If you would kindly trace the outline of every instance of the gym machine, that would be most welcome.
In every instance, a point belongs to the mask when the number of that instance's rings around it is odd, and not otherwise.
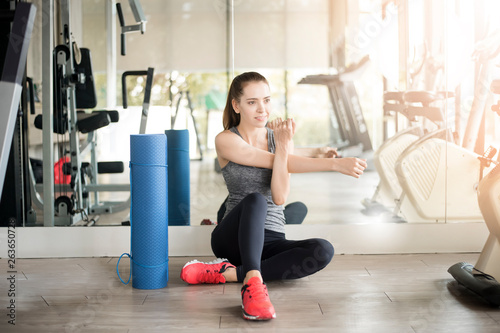
[[[333,108],[329,115],[331,126],[331,144],[342,152],[342,155],[349,155],[358,156],[372,152],[372,145],[359,100],[354,84],[354,80],[363,72],[369,62],[369,58],[367,55],[358,63],[348,67],[343,71],[335,75],[309,75],[299,81],[298,84],[316,84],[325,85],[328,87],[330,98]]]
[[[203,148],[201,144],[200,137],[196,120],[194,116],[194,108],[193,108],[189,90],[181,90],[173,97],[176,99],[175,106],[176,104],[175,111],[171,113],[171,129],[174,129],[177,118],[180,108],[181,102],[184,96],[185,96],[187,102],[187,106],[190,118],[192,119],[193,125],[195,131],[196,141],[200,156],[196,159],[201,161],[203,158]]]
[[[154,68],[149,67],[147,71],[125,71],[122,75],[122,98],[123,108],[127,110],[128,106],[127,77],[132,76],[146,76],[145,90],[143,102],[143,106],[141,114],[141,118],[139,130],[139,134],[144,134],[146,131],[147,122],[149,111],[150,101],[151,95],[151,91],[153,84],[154,72]]]
[[[449,92],[427,92],[409,91],[401,95],[393,94],[386,99],[392,98],[391,105],[385,105],[406,116],[410,121],[417,116],[422,116],[436,125],[437,129],[421,136],[415,132],[402,132],[386,142],[374,155],[374,163],[382,178],[373,198],[364,200],[365,212],[372,215],[386,211],[385,219],[400,222],[422,222],[426,223],[447,222],[483,222],[483,216],[475,199],[477,185],[480,179],[477,171],[481,167],[478,159],[481,155],[466,148],[459,145],[458,135],[443,126],[445,117],[439,108],[430,105],[438,100],[445,100],[454,95]],[[489,85],[488,72],[483,70],[490,68],[500,52],[494,41],[498,41],[498,34],[492,34],[482,42],[496,46],[491,48],[477,48],[475,60],[481,68],[480,73],[476,80],[476,86],[471,116],[475,113],[475,118],[481,118],[487,96],[482,90],[485,83]],[[466,133],[479,133],[478,124],[469,120]],[[482,167],[484,175],[491,171],[492,166]],[[467,147],[474,148],[474,142]]]
[[[63,225],[79,222],[72,216],[79,211],[73,209],[73,193],[76,172],[80,177],[85,212],[82,217],[86,225],[95,222],[87,218],[84,214],[94,214],[114,213],[128,209],[130,205],[130,196],[125,201],[100,201],[99,192],[129,192],[129,184],[99,184],[97,180],[98,174],[122,173],[124,169],[123,162],[117,161],[98,162],[97,155],[97,129],[107,125],[111,122],[118,122],[119,116],[117,111],[102,110],[89,113],[77,110],[78,124],[78,132],[88,134],[83,147],[80,152],[81,156],[90,153],[90,162],[82,162],[79,169],[72,173],[73,169],[70,163],[63,163],[62,174],[71,176],[71,182],[69,186],[64,184],[56,185],[59,190],[59,194],[66,193],[55,199],[56,225]],[[127,71],[122,74],[123,108],[128,109],[126,78],[130,76],[145,76],[146,80],[140,125],[137,133],[144,134],[146,130],[154,71],[152,67],[145,71]],[[80,94],[77,89],[76,93],[77,107],[93,107],[96,103],[94,99],[90,104],[82,102],[92,100],[87,94]],[[83,48],[79,50],[84,55],[81,62],[86,64],[86,74],[92,78],[91,64],[89,51]],[[39,207],[42,203],[39,196],[34,195],[33,200]],[[93,84],[87,84],[87,91],[96,92]],[[41,118],[39,115],[35,120],[35,126],[40,128]],[[33,194],[38,194],[41,190],[42,186],[38,184]],[[88,197],[93,192],[93,201]],[[73,221],[66,221],[73,217]],[[71,152],[69,156],[75,156]],[[76,132],[74,135],[79,136]],[[70,193],[71,197],[66,194]],[[55,118],[54,123],[57,123]]]
[[[452,92],[408,91],[406,92],[384,92],[384,114],[389,112],[405,116],[412,125],[408,128],[397,133],[392,137],[384,142],[375,153],[373,158],[375,167],[379,175],[380,180],[375,192],[371,198],[366,198],[362,202],[365,208],[361,211],[367,215],[377,215],[381,213],[388,213],[385,218],[401,222],[401,218],[397,216],[398,211],[397,207],[403,192],[398,180],[395,167],[398,159],[404,151],[419,140],[424,141],[434,137],[443,138],[447,140],[452,136],[444,127],[444,116],[441,108],[436,106],[435,103],[444,101],[448,98],[454,97]],[[425,123],[431,121],[431,126]]]
[[[129,208],[130,200],[103,202],[99,200],[98,192],[107,192],[114,191],[129,192],[129,184],[98,184],[97,178],[98,174],[109,173],[120,173],[124,171],[123,162],[97,162],[97,130],[119,120],[119,113],[114,110],[101,110],[89,112],[84,110],[93,109],[97,104],[90,51],[84,48],[79,48],[73,40],[70,22],[70,1],[66,0],[60,2],[61,14],[61,22],[60,29],[63,43],[54,48],[53,55],[53,128],[43,128],[43,119],[49,115],[45,113],[35,118],[35,127],[56,134],[64,139],[58,142],[59,154],[63,163],[58,170],[61,174],[61,178],[70,178],[69,182],[64,182],[55,185],[54,198],[55,214],[52,223],[43,223],[47,225],[74,225],[81,221],[86,225],[91,225],[96,222],[94,218],[89,218],[89,214],[113,213]],[[148,78],[149,85],[146,90],[140,133],[145,131],[153,73],[153,69],[149,69],[145,74]],[[35,184],[35,180],[31,171],[32,200],[38,207],[43,208],[44,202],[53,198],[42,200],[40,195],[46,187],[40,184]],[[44,158],[52,159],[52,150],[44,147]],[[133,10],[141,9],[137,1],[130,1]],[[89,154],[90,162],[82,161]],[[95,193],[92,199],[90,192]]]
[[[478,186],[477,195],[477,200],[486,224],[490,233],[478,260],[475,265],[462,262],[456,264],[450,267],[448,271],[458,283],[481,297],[494,307],[500,307],[500,264],[499,266],[500,258],[500,153],[496,161],[493,159],[496,153],[496,149],[489,147],[480,159],[480,175],[481,179]],[[493,81],[491,85],[491,91],[496,94],[500,94],[500,81]],[[483,170],[490,165],[497,165],[487,175],[483,177]],[[500,103],[492,106],[492,110],[500,116]]]
[[[2,198],[2,218],[0,225],[6,225],[8,219],[15,219],[16,226],[22,221],[25,213],[23,207],[16,207],[22,203],[26,204],[23,194],[23,163],[27,163],[26,150],[22,136],[22,127],[25,121],[26,111],[25,105],[20,109],[21,94],[25,85],[25,70],[28,50],[35,19],[36,8],[33,4],[23,3],[15,3],[15,10],[2,13],[4,18],[11,18],[5,21],[9,29],[5,57],[2,62],[2,71],[0,83],[0,98],[2,105],[0,128],[0,198]],[[18,199],[23,196],[23,200]],[[14,187],[14,193],[11,192]],[[21,177],[20,181],[16,180]]]
[[[480,181],[478,169],[485,175],[492,171],[493,166],[480,166],[480,160],[481,154],[474,152],[473,148],[478,140],[480,123],[469,119],[465,133],[477,133],[471,144],[469,135],[464,136],[463,146],[460,146],[448,129],[441,129],[418,140],[404,151],[397,160],[395,168],[399,183],[403,191],[394,211],[408,222],[483,222],[484,218],[476,199],[477,195],[477,185]],[[479,74],[476,78],[474,96],[470,117],[483,118],[488,89],[484,90],[484,85],[488,87],[491,83],[488,70],[494,64],[500,53],[498,46],[500,34],[492,33],[477,45],[474,58],[480,68]],[[481,46],[485,44],[491,46],[485,48]]]
[[[133,25],[125,25],[125,22],[120,2],[116,4],[117,14],[118,15],[121,28],[121,55],[124,56],[126,55],[126,34],[135,32],[139,32],[142,34],[144,34],[146,30],[146,25],[147,21],[144,14],[141,6],[139,0],[129,0],[130,6],[137,24]]]

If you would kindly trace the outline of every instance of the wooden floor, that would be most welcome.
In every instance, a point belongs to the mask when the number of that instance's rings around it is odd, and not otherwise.
[[[116,273],[116,258],[36,259],[18,259],[15,286],[10,286],[7,259],[0,259],[0,332],[253,332],[431,332],[500,332],[500,309],[490,307],[481,300],[456,284],[447,272],[448,267],[459,261],[475,262],[478,254],[417,254],[413,255],[338,255],[325,270],[310,277],[293,281],[268,282],[268,287],[278,318],[265,322],[247,322],[241,316],[240,285],[235,283],[215,285],[187,285],[179,277],[182,266],[192,258],[172,257],[169,263],[170,278],[166,288],[158,290],[138,290],[120,282]],[[15,287],[16,326],[8,325],[9,288]],[[128,276],[128,261],[119,262],[121,274]]]

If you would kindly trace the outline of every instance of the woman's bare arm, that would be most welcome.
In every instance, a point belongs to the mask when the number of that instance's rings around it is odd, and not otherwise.
[[[275,204],[280,205],[284,204],[286,201],[290,191],[290,175],[288,171],[288,159],[291,148],[293,150],[292,140],[295,128],[295,123],[293,119],[287,119],[287,120],[279,122],[274,129],[275,145],[276,145],[275,154],[273,165],[271,183],[271,190],[272,198]]]
[[[288,171],[291,173],[317,172],[322,171],[336,171],[353,177],[358,178],[363,174],[363,170],[367,167],[366,160],[353,157],[339,158],[311,158],[294,155],[289,155]]]
[[[295,148],[293,154],[300,156],[306,157],[317,158],[331,158],[340,157],[338,153],[336,148],[329,147],[327,146],[323,146],[325,147],[321,147],[307,148],[308,147],[300,148]]]
[[[229,131],[224,131],[217,136],[215,140],[217,153],[219,160],[220,166],[223,167],[230,161],[243,165],[272,169],[273,167],[275,155],[271,153],[252,146],[247,143],[237,135]],[[361,175],[366,167],[366,161],[355,157],[337,158],[310,158],[288,154],[288,173],[299,173],[325,171],[336,171],[357,178]]]
[[[227,130],[216,135],[215,142],[216,150],[220,166],[223,167],[230,161],[239,164],[249,166],[272,169],[274,161],[274,154],[264,150],[254,147],[246,142],[236,134]]]

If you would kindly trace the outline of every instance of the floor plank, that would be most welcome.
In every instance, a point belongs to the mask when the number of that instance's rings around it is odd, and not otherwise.
[[[194,258],[172,257],[169,262],[169,282],[166,288],[155,290],[139,290],[120,282],[116,274],[117,258],[19,259],[16,277],[16,328],[7,323],[7,306],[12,298],[8,294],[6,259],[0,259],[0,295],[1,313],[0,332],[117,332],[122,333],[145,332],[339,332],[395,332],[399,333],[444,332],[500,332],[500,309],[492,307],[456,283],[447,272],[447,268],[458,261],[476,262],[478,254],[413,254],[409,255],[337,255],[330,265],[316,274],[303,279],[286,281],[268,281],[268,289],[277,313],[277,318],[267,322],[248,322],[241,318],[240,284],[234,283],[215,285],[187,285],[179,277],[183,264]],[[121,275],[128,276],[128,264],[120,268]],[[214,258],[197,258],[201,260],[210,260]]]

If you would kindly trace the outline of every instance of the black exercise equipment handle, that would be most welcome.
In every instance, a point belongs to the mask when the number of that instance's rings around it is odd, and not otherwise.
[[[125,71],[122,75],[122,95],[123,107],[125,110],[128,106],[127,98],[126,79],[129,76],[142,76],[146,75],[149,77],[148,72],[149,74],[149,69],[146,71]],[[147,100],[149,103],[150,90],[150,88],[148,93],[148,90],[146,85],[145,100],[148,98]]]
[[[124,28],[125,24],[124,18],[122,10],[121,5],[120,3],[117,3],[116,6],[118,16],[120,23],[120,27]],[[121,55],[126,55],[126,38],[122,28],[121,37]]]
[[[27,81],[29,93],[29,100],[30,110],[30,114],[34,115],[36,113],[35,110],[35,104],[34,87],[33,80],[31,77],[27,77],[26,79]]]
[[[153,81],[154,73],[154,68],[149,67],[147,71],[147,75],[145,91],[144,102],[145,103],[149,104],[150,102],[151,93]]]
[[[123,14],[122,10],[121,5],[120,3],[117,3],[116,6],[118,17],[120,22],[120,26],[123,27],[125,25],[124,20]]]
[[[121,41],[121,55],[124,56],[126,55],[126,37],[124,33],[121,33],[120,37]]]

